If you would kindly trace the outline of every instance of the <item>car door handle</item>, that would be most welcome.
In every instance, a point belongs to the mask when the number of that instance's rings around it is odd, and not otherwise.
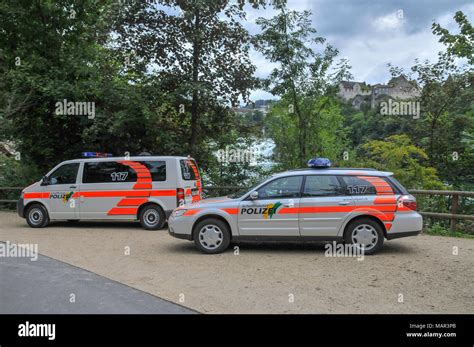
[[[348,201],[342,201],[338,203],[340,204],[338,205],[349,205],[350,202]]]
[[[72,185],[68,188],[74,189],[78,187],[76,185]]]

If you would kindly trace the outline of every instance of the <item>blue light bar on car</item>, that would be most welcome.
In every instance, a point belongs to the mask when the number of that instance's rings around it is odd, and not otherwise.
[[[82,155],[84,157],[92,158],[103,157],[112,157],[112,154],[110,153],[92,152],[83,152]]]
[[[307,166],[313,168],[330,168],[332,165],[331,161],[327,158],[313,158],[308,161]]]

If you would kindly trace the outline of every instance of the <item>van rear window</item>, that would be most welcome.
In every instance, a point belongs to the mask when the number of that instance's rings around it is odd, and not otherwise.
[[[118,162],[110,161],[105,161],[103,162],[86,162],[84,166],[83,183],[109,183],[132,182],[137,182],[137,175],[134,169],[127,165]],[[153,181],[166,181],[166,161],[140,161],[139,163],[146,167],[150,173]]]
[[[184,180],[199,180],[200,176],[197,165],[195,161],[191,159],[183,159],[179,161],[181,162],[180,163],[182,178]]]

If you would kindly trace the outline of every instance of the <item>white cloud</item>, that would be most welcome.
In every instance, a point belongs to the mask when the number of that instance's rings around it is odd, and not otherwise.
[[[375,29],[381,31],[389,30],[398,29],[402,27],[404,22],[404,13],[402,9],[400,9],[395,12],[382,16],[375,18],[375,19],[372,24]]]

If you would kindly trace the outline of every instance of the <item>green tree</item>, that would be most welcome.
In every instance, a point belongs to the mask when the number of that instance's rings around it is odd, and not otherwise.
[[[331,73],[331,68],[338,51],[330,45],[326,44],[322,52],[318,52],[314,46],[324,45],[326,40],[316,35],[316,30],[312,27],[310,11],[297,12],[287,10],[286,4],[276,2],[275,7],[279,13],[271,19],[259,18],[256,23],[261,27],[262,32],[255,37],[256,47],[269,61],[278,64],[265,82],[266,87],[272,94],[280,96],[284,102],[272,110],[274,117],[268,117],[269,130],[273,130],[273,139],[276,144],[276,151],[279,158],[287,165],[300,166],[307,160],[309,151],[321,153],[328,152],[330,147],[319,147],[330,145],[323,141],[322,131],[317,135],[312,131],[317,129],[328,130],[323,128],[323,124],[317,124],[318,121],[327,120],[327,115],[334,115],[335,108],[333,99],[326,96],[333,86],[340,80],[350,75],[348,71],[349,67],[346,61],[340,62],[335,73]],[[279,136],[284,128],[288,138]],[[297,151],[291,142],[297,140]],[[281,130],[276,127],[285,126]],[[285,111],[281,106],[288,107]],[[296,157],[290,159],[290,154]]]
[[[454,18],[459,27],[460,31],[459,34],[453,34],[439,24],[437,23],[433,23],[432,28],[433,34],[440,36],[439,41],[447,46],[447,50],[449,54],[458,57],[466,58],[472,66],[474,63],[474,29],[467,17],[462,11],[457,11]]]
[[[372,140],[362,146],[362,153],[363,161],[366,166],[375,168],[384,171],[392,171],[400,182],[405,186],[411,189],[441,189],[443,186],[437,176],[435,169],[425,165],[428,161],[428,156],[424,150],[418,147],[414,146],[409,137],[405,135],[394,135],[382,140]]]
[[[118,36],[117,41],[123,51],[134,55],[137,61],[135,68],[143,70],[145,66],[154,65],[158,68],[151,72],[155,79],[167,82],[169,93],[175,93],[181,101],[185,114],[189,116],[189,153],[200,160],[202,154],[199,144],[209,136],[209,114],[223,105],[236,105],[240,98],[247,101],[250,90],[255,84],[254,74],[255,68],[249,57],[250,35],[242,25],[245,15],[243,8],[244,2],[196,0],[161,0],[160,4],[167,7],[166,10],[149,2],[132,2],[124,6],[116,29]],[[257,7],[260,2],[251,2]]]

